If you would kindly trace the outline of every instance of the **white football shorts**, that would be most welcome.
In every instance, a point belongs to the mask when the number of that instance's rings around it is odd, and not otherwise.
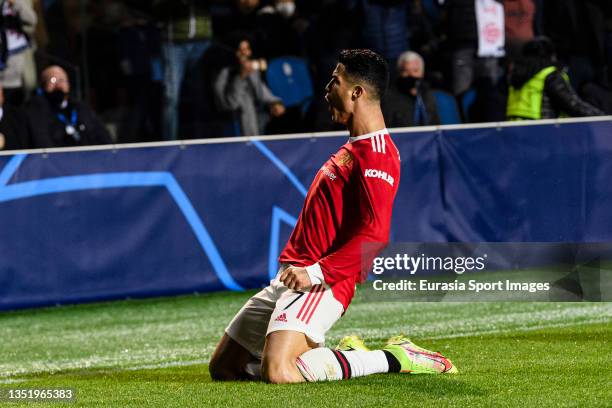
[[[232,320],[225,331],[227,335],[250,352],[256,359],[261,359],[266,336],[271,332],[285,330],[290,330],[303,333],[313,342],[323,345],[325,341],[325,334],[341,316],[343,312],[343,305],[335,299],[330,288],[324,284],[315,285],[308,290],[302,292],[289,289],[275,278],[270,285],[249,299]]]

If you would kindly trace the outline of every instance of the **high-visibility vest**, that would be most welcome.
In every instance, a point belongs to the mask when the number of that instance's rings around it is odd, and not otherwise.
[[[543,93],[547,77],[559,68],[551,66],[540,71],[519,89],[510,86],[506,113],[506,117],[510,120],[518,120],[527,119],[536,120],[542,118],[542,107]],[[565,80],[569,82],[568,74],[562,73]],[[565,116],[563,113],[561,116]]]

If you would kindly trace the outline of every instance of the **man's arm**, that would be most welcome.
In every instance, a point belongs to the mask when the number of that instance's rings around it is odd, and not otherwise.
[[[549,75],[545,83],[545,91],[550,97],[555,107],[559,108],[563,112],[572,117],[600,116],[605,114],[595,107],[582,100],[576,93],[569,83],[563,78],[562,74],[557,71]]]
[[[29,34],[32,34],[35,26],[37,22],[37,16],[33,8],[27,3],[23,0],[12,0],[8,2],[12,4],[19,17],[19,18],[23,26],[24,31]]]
[[[278,103],[282,103],[282,101],[279,97],[275,96],[262,79],[260,74],[258,74],[258,81],[257,79],[258,84],[257,84],[260,88],[260,101],[264,104],[268,105]]]
[[[229,89],[230,82],[234,79],[231,74],[231,69],[226,67],[227,68],[222,69],[216,78],[213,85],[215,98],[218,107],[224,111],[230,111],[238,109],[237,100],[234,94],[236,91],[235,86]]]

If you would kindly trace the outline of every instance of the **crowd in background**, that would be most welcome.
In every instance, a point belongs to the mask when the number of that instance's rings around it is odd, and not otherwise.
[[[45,147],[335,130],[322,96],[339,51],[345,48],[371,48],[389,62],[392,76],[382,107],[388,127],[612,114],[612,2],[605,0],[140,0],[1,0],[0,35],[0,150]]]

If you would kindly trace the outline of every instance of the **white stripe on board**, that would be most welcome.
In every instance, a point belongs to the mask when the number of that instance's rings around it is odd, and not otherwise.
[[[64,152],[91,151],[113,151],[138,148],[163,147],[175,146],[185,148],[191,145],[232,143],[248,143],[254,140],[266,141],[281,140],[322,138],[329,137],[349,136],[348,131],[333,131],[331,132],[316,132],[259,136],[248,136],[184,140],[117,144],[90,146],[45,148],[5,151],[0,151],[0,156],[9,156],[22,153],[45,154]],[[466,129],[504,128],[509,127],[523,126],[528,127],[554,124],[559,125],[579,123],[612,121],[612,116],[601,116],[597,117],[550,119],[527,121],[493,122],[470,124],[446,125],[414,127],[392,128],[389,133],[416,133],[432,131],[440,131]]]

